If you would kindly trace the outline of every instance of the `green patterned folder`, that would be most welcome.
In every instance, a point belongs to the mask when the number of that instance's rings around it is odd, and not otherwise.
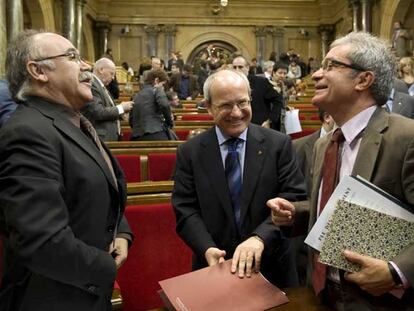
[[[328,224],[328,230],[320,254],[320,261],[325,264],[348,271],[356,272],[360,269],[359,265],[348,262],[342,254],[343,249],[347,249],[365,255],[384,260],[391,260],[410,244],[414,242],[414,223],[395,217],[355,204],[342,200],[338,200],[334,213]]]

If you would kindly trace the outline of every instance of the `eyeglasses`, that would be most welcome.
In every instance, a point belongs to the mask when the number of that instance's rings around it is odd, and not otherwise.
[[[236,69],[240,69],[241,70],[245,68],[245,66],[241,65],[233,65],[233,69],[238,70]]]
[[[220,105],[216,105],[216,108],[220,111],[225,112],[229,112],[233,111],[234,107],[235,106],[236,106],[241,110],[246,109],[249,105],[250,107],[250,100],[244,99],[240,101],[235,103],[224,103]]]
[[[35,62],[39,62],[47,60],[49,60],[61,57],[68,57],[70,61],[73,61],[79,64],[82,64],[80,63],[85,61],[84,60],[77,52],[73,51],[69,52],[66,52],[66,53],[53,56],[46,57],[40,58],[34,60]]]
[[[359,71],[366,71],[365,69],[358,65],[354,64],[347,64],[337,60],[331,59],[324,59],[321,64],[321,68],[325,71],[330,71],[332,68],[337,67],[343,67],[348,68]]]

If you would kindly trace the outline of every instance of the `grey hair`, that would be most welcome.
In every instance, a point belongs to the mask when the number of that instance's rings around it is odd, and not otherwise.
[[[30,30],[25,30],[18,35],[15,39],[11,41],[7,49],[6,64],[6,75],[9,85],[10,96],[17,102],[26,100],[28,95],[32,93],[31,77],[26,68],[27,63],[31,60],[43,57],[42,56],[43,49],[36,44],[33,39],[36,35],[44,33],[44,31]],[[46,60],[37,62],[51,70],[55,69],[54,63],[50,60]]]
[[[365,32],[352,32],[347,35],[334,41],[330,47],[333,48],[342,45],[348,45],[351,50],[347,56],[351,62],[351,63],[359,66],[368,71],[372,71],[374,75],[374,81],[370,88],[371,93],[377,104],[381,106],[386,103],[392,88],[394,79],[396,72],[396,60],[390,48],[385,41]]]
[[[263,64],[264,71],[265,70],[266,70],[271,67],[273,71],[273,67],[275,64],[275,62],[268,60],[267,62],[266,60]]]
[[[234,70],[227,69],[223,69],[216,72],[210,75],[206,80],[203,87],[203,91],[204,97],[207,102],[211,103],[211,89],[212,85],[219,75],[220,75],[224,72],[229,72],[241,78],[246,85],[246,86],[248,90],[249,98],[251,95],[251,90],[249,82],[246,76],[242,73],[238,71]]]
[[[115,67],[115,65],[113,61],[107,58],[103,57],[96,61],[94,67],[94,73],[96,73],[98,69],[111,67]]]

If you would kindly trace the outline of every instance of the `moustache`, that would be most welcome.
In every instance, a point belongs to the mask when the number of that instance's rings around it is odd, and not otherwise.
[[[81,82],[88,81],[92,81],[93,77],[93,76],[92,72],[88,71],[84,71],[80,73],[79,77],[79,81]]]

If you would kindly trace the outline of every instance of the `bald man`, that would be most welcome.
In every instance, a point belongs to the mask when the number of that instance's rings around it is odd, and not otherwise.
[[[276,226],[272,226],[270,212],[266,210],[266,201],[276,194],[290,200],[302,200],[306,198],[304,181],[299,169],[290,139],[285,135],[275,131],[251,124],[252,113],[249,81],[245,75],[239,72],[228,70],[223,70],[209,76],[204,85],[204,94],[208,111],[214,118],[215,126],[193,138],[178,148],[172,200],[177,219],[177,232],[193,251],[193,269],[214,265],[228,259],[233,258],[231,272],[237,274],[240,278],[249,277],[255,272],[261,271],[272,282],[281,287],[297,285],[297,277],[289,241]]]
[[[95,64],[93,72],[94,74],[94,78],[92,82],[92,88],[93,100],[87,104],[82,112],[91,122],[95,128],[100,138],[104,141],[119,141],[121,132],[120,121],[124,115],[131,110],[133,103],[132,101],[123,102],[118,105],[117,106],[105,87],[114,79],[116,71],[115,65],[109,58],[100,58]]]

